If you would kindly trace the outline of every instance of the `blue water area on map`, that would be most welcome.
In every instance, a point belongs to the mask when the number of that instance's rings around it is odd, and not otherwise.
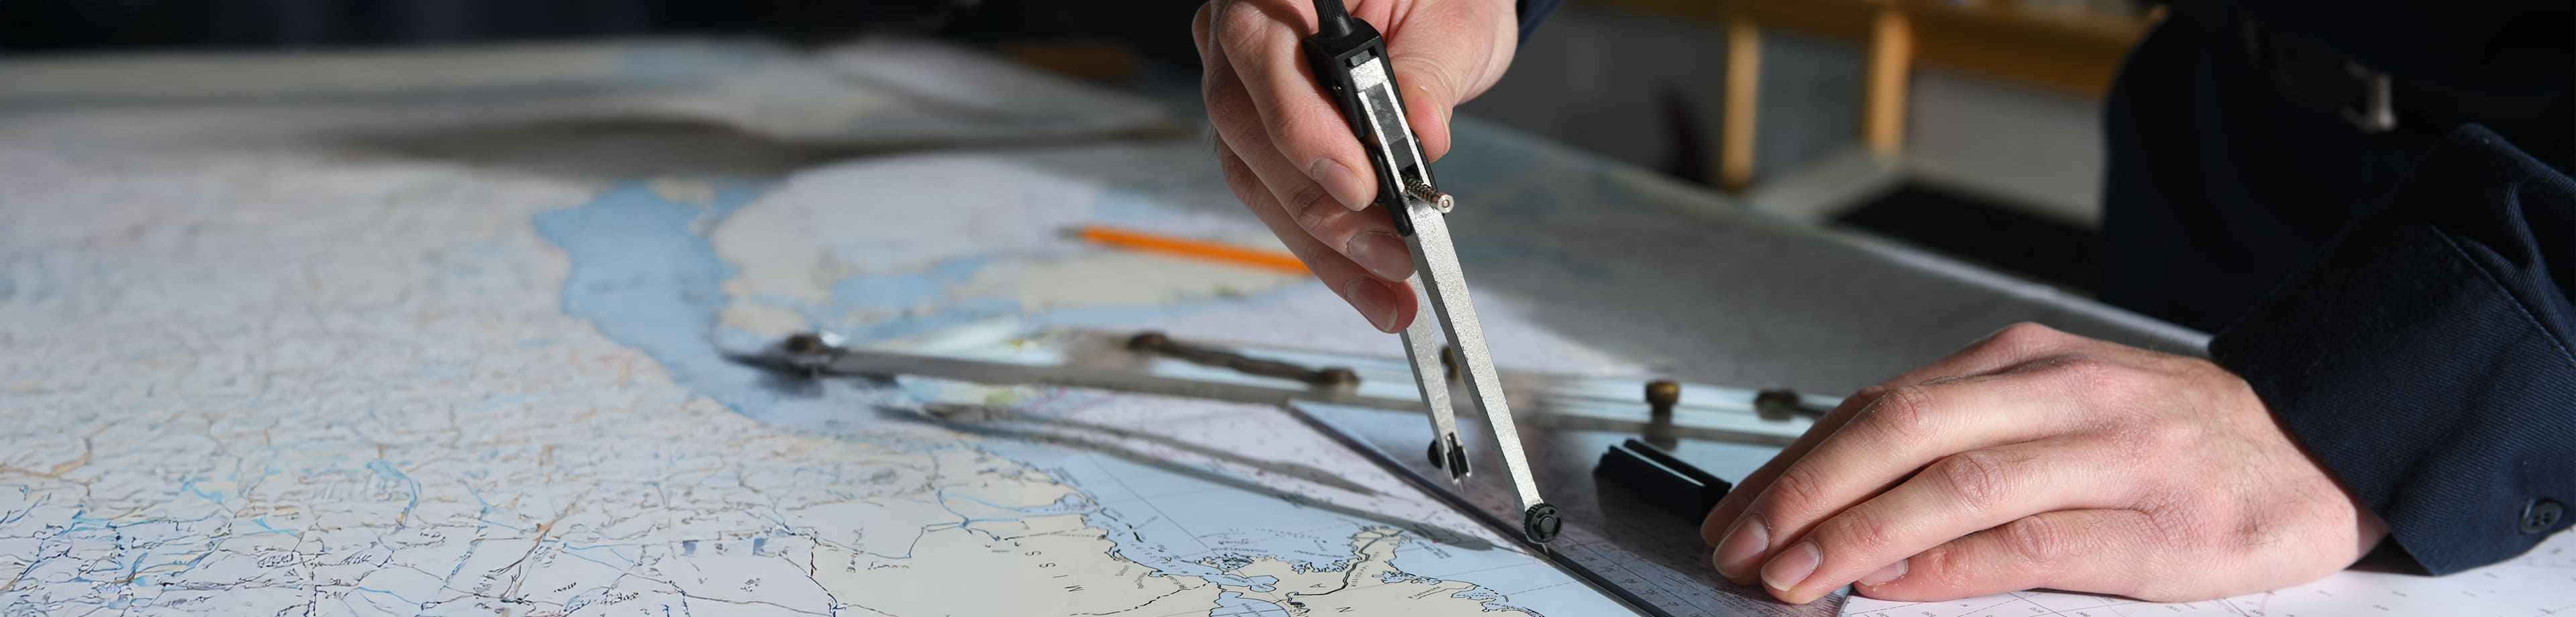
[[[728,301],[720,286],[735,271],[717,255],[709,241],[691,230],[700,220],[717,220],[757,195],[757,188],[735,185],[719,187],[712,205],[701,206],[668,200],[642,184],[627,184],[605,190],[590,204],[540,213],[534,220],[537,231],[568,253],[571,265],[561,301],[565,313],[589,320],[603,335],[651,355],[680,384],[740,408],[757,401],[752,386],[764,373],[726,360],[712,347],[718,313]]]
[[[539,213],[533,221],[539,233],[568,253],[572,266],[564,285],[562,308],[569,315],[589,320],[605,336],[650,355],[681,385],[757,420],[802,428],[844,432],[866,422],[850,413],[854,396],[899,405],[910,401],[892,389],[861,387],[843,380],[784,388],[778,376],[724,358],[719,344],[748,351],[761,343],[720,327],[719,314],[732,299],[722,288],[736,270],[722,259],[703,232],[768,189],[767,185],[749,182],[720,182],[709,206],[672,201],[641,183],[626,183],[602,191],[591,203]],[[918,270],[853,276],[835,282],[827,303],[772,302],[799,311],[814,325],[862,343],[915,335],[1024,311],[1015,297],[953,297],[953,291],[992,264],[984,257],[946,260]],[[1216,298],[1184,306],[1091,306],[1024,315],[1034,323],[1085,325],[1136,323],[1191,311],[1261,301],[1287,289],[1241,297]],[[1107,191],[1127,217],[1153,207],[1131,192]],[[871,321],[847,318],[856,308],[896,313]],[[920,306],[936,306],[936,311],[915,311]]]
[[[1571,580],[1562,572],[1512,551],[1427,542],[1416,523],[1321,505],[1216,471],[1101,456],[1035,443],[995,440],[978,447],[1045,471],[1087,497],[1009,511],[1019,516],[1079,513],[1116,545],[1120,555],[1169,575],[1198,576],[1219,583],[1268,592],[1278,581],[1272,577],[1241,577],[1224,571],[1264,556],[1311,569],[1335,569],[1356,557],[1350,539],[1365,527],[1384,526],[1408,531],[1395,563],[1409,574],[1439,578],[1461,575],[1482,586],[1458,594],[1497,609],[1523,608],[1554,615],[1600,614],[1608,604],[1596,594],[1561,592]],[[653,357],[679,385],[766,424],[847,434],[880,421],[856,409],[913,406],[920,400],[899,388],[871,386],[848,380],[784,383],[781,377],[728,360],[721,354],[719,314],[730,301],[722,284],[736,273],[702,233],[765,191],[763,184],[719,182],[711,205],[672,202],[639,183],[610,187],[590,203],[541,213],[533,221],[539,233],[563,249],[572,261],[561,299],[566,314],[588,320],[605,336]],[[950,291],[990,264],[982,259],[958,259],[913,272],[861,276],[836,282],[829,305],[801,307],[817,324],[859,332],[863,341],[939,328],[987,315],[1019,313],[1015,299],[951,298]],[[1214,299],[1178,307],[1134,306],[1093,307],[1027,316],[1039,323],[1121,323],[1268,299],[1269,293]],[[942,309],[856,328],[819,317],[859,307],[911,309],[928,302]],[[1237,613],[1243,615],[1286,614],[1275,605],[1236,596]],[[1154,204],[1119,202],[1101,206],[1137,216]],[[1543,590],[1548,592],[1508,598],[1503,590]],[[1457,537],[1453,530],[1427,535]]]
[[[1216,602],[1219,606],[1209,613],[1210,617],[1291,617],[1292,613],[1285,608],[1268,601],[1244,597],[1238,592],[1228,591],[1221,593]]]
[[[713,202],[704,206],[668,200],[642,183],[626,183],[603,191],[589,204],[539,213],[533,220],[538,232],[568,253],[571,263],[562,298],[564,313],[590,321],[601,334],[651,356],[679,384],[754,419],[805,429],[846,432],[868,421],[850,410],[867,408],[870,399],[901,396],[889,389],[865,387],[847,380],[798,382],[724,358],[718,346],[718,314],[730,300],[721,285],[735,273],[700,232],[761,194],[766,186],[743,182],[717,183]]]

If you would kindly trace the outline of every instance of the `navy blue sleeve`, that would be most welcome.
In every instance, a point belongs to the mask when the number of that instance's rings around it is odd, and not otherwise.
[[[1525,43],[1547,16],[1561,4],[1563,0],[1517,0],[1516,5],[1520,25],[1519,40]]]
[[[2565,504],[2576,503],[2576,353],[2570,350],[2576,328],[2576,182],[2479,125],[2456,130],[2428,149],[2388,198],[2357,219],[2210,343],[2213,359],[2244,377],[2286,428],[2350,490],[2389,524],[2394,541],[2432,574],[2447,574],[2512,558],[2569,525]]]

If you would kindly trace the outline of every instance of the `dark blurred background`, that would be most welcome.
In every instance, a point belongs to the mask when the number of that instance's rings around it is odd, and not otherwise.
[[[0,52],[16,54],[108,50],[245,49],[430,45],[666,35],[756,36],[809,46],[876,32],[896,32],[988,44],[1009,40],[1053,39],[1116,40],[1155,60],[1194,63],[1187,32],[1194,0],[558,0],[0,0]]]

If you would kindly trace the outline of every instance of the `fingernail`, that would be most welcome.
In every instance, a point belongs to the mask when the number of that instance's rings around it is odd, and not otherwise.
[[[1821,557],[1819,549],[1812,541],[1803,541],[1779,555],[1762,568],[1762,576],[1764,583],[1773,590],[1786,591],[1802,582],[1816,569]]]
[[[1756,565],[1755,561],[1768,547],[1768,529],[1759,515],[1748,515],[1739,520],[1718,546],[1715,552],[1717,569],[1731,580],[1746,581],[1748,572]]]
[[[1343,164],[1330,158],[1317,159],[1310,167],[1310,176],[1317,182],[1337,201],[1350,210],[1363,210],[1374,201],[1361,177]]]
[[[1412,268],[1410,250],[1404,241],[1389,233],[1374,231],[1353,236],[1346,244],[1344,253],[1355,262],[1379,277],[1389,280],[1404,280],[1412,274]]]
[[[1907,560],[1900,560],[1859,579],[1857,583],[1861,585],[1872,586],[1884,584],[1895,580],[1903,576],[1907,569]]]
[[[1343,287],[1343,296],[1377,328],[1383,332],[1392,333],[1396,331],[1392,325],[1396,318],[1395,298],[1384,283],[1372,279],[1361,278],[1348,281]]]

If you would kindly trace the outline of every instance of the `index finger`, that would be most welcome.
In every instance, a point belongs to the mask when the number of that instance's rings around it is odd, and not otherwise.
[[[1417,316],[1419,299],[1407,282],[1382,280],[1306,231],[1255,182],[1251,167],[1226,145],[1219,144],[1216,152],[1220,168],[1237,194],[1249,208],[1315,276],[1362,313],[1379,330],[1391,333],[1399,331]]]
[[[2065,380],[2009,374],[1899,388],[1864,409],[1763,486],[1736,490],[1753,492],[1744,510],[1713,555],[1719,571],[1740,580],[1804,535],[1819,522],[1884,491],[1937,460],[1953,454],[2037,439],[2067,431],[2072,414],[2055,413],[2054,402],[2068,399]]]
[[[1326,95],[1301,51],[1303,38],[1316,27],[1312,6],[1295,0],[1219,0],[1213,18],[1216,43],[1237,74],[1279,155],[1325,189],[1340,205],[1356,211],[1374,203],[1378,190],[1369,160],[1342,113]]]
[[[1791,602],[1805,602],[1921,552],[1981,530],[1997,527],[2027,516],[2052,511],[2118,507],[2132,495],[2116,464],[2101,457],[2098,439],[2058,438],[1969,451],[1942,458],[1909,480],[1815,525],[1811,531],[1762,567],[1762,580],[1774,595]]]
[[[1701,529],[1704,541],[1713,547],[1721,542],[1742,514],[1752,497],[1773,482],[1785,468],[1801,459],[1863,409],[1890,391],[1939,379],[1992,372],[2020,364],[2025,360],[2076,344],[2075,337],[2040,325],[2026,322],[2010,325],[1971,343],[1951,355],[1855,393],[1817,421],[1793,443],[1742,481],[1712,508]],[[1740,583],[1751,583],[1750,575],[1728,577]]]

